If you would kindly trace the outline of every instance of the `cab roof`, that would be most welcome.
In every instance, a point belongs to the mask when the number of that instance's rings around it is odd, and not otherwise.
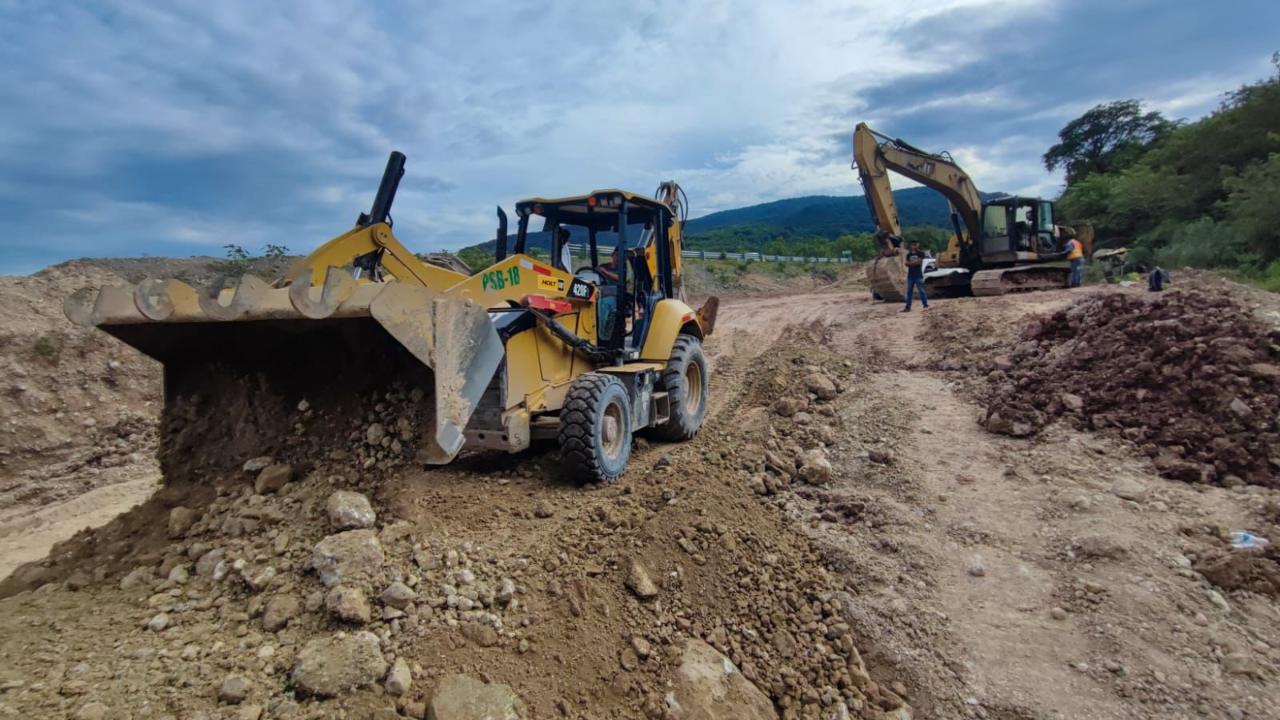
[[[624,199],[628,207],[628,224],[647,223],[663,215],[670,216],[670,210],[666,205],[650,197],[615,189],[593,190],[586,195],[557,198],[532,198],[520,201],[516,205],[516,213],[522,216],[528,214],[543,216],[548,221],[603,229],[616,227],[617,217]]]

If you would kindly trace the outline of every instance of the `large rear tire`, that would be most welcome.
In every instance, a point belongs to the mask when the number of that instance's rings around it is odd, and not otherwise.
[[[570,387],[560,415],[559,440],[562,467],[569,478],[580,483],[610,482],[619,478],[625,470],[630,455],[632,442],[632,415],[629,397],[619,378],[603,373],[586,373],[576,378]]]
[[[685,441],[694,437],[703,424],[708,407],[709,375],[707,362],[699,339],[692,335],[680,334],[674,344],[668,364],[661,377],[662,388],[667,391],[670,404],[670,417],[667,423],[655,427],[653,432],[656,437],[670,441]]]

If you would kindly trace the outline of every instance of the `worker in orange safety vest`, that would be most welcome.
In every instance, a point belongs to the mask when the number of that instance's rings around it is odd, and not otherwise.
[[[1067,253],[1067,258],[1070,262],[1071,273],[1070,278],[1070,287],[1075,288],[1082,286],[1083,277],[1084,257],[1083,244],[1077,239],[1073,237],[1069,239],[1066,247]]]

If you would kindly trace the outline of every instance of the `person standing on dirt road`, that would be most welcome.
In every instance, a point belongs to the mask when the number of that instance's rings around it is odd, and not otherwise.
[[[928,302],[923,279],[923,261],[927,256],[919,241],[912,241],[906,256],[907,273],[906,304],[901,312],[910,312],[914,293],[918,289],[923,310],[928,308]]]
[[[1070,288],[1076,288],[1081,287],[1083,279],[1083,268],[1084,264],[1083,247],[1082,243],[1076,238],[1073,237],[1068,240],[1067,247],[1067,258],[1070,262],[1071,273],[1070,278]]]

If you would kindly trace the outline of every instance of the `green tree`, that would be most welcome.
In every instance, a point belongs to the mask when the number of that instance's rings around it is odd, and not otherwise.
[[[491,250],[485,250],[478,247],[470,247],[459,251],[457,255],[464,263],[474,270],[486,268],[495,263],[495,252]]]
[[[1058,134],[1059,142],[1049,148],[1042,158],[1047,170],[1052,171],[1065,167],[1068,185],[1096,172],[1107,172],[1123,169],[1138,159],[1144,149],[1168,135],[1177,125],[1165,118],[1157,111],[1144,112],[1141,102],[1134,100],[1121,100],[1098,105],[1067,124]]]
[[[953,234],[952,231],[932,226],[914,226],[903,229],[903,241],[908,244],[918,241],[926,249],[936,254],[944,250]]]
[[[1238,177],[1227,178],[1223,183],[1229,195],[1220,205],[1226,219],[1239,234],[1240,240],[1268,261],[1280,258],[1280,173],[1280,153],[1272,153],[1265,161],[1251,165]]]
[[[1278,73],[1228,93],[1219,108],[1200,120],[1155,132],[1149,140],[1142,135],[1125,149],[1103,158],[1111,164],[1073,173],[1068,164],[1068,185],[1058,203],[1064,217],[1073,222],[1092,221],[1102,246],[1128,245],[1130,262],[1226,269],[1271,289],[1280,289],[1280,204],[1274,200],[1280,196],[1280,55],[1274,57]],[[1100,106],[1122,113],[1130,120],[1149,117],[1134,100]],[[1062,138],[1082,136],[1083,118],[1063,129]],[[1065,161],[1060,142],[1045,155]]]

